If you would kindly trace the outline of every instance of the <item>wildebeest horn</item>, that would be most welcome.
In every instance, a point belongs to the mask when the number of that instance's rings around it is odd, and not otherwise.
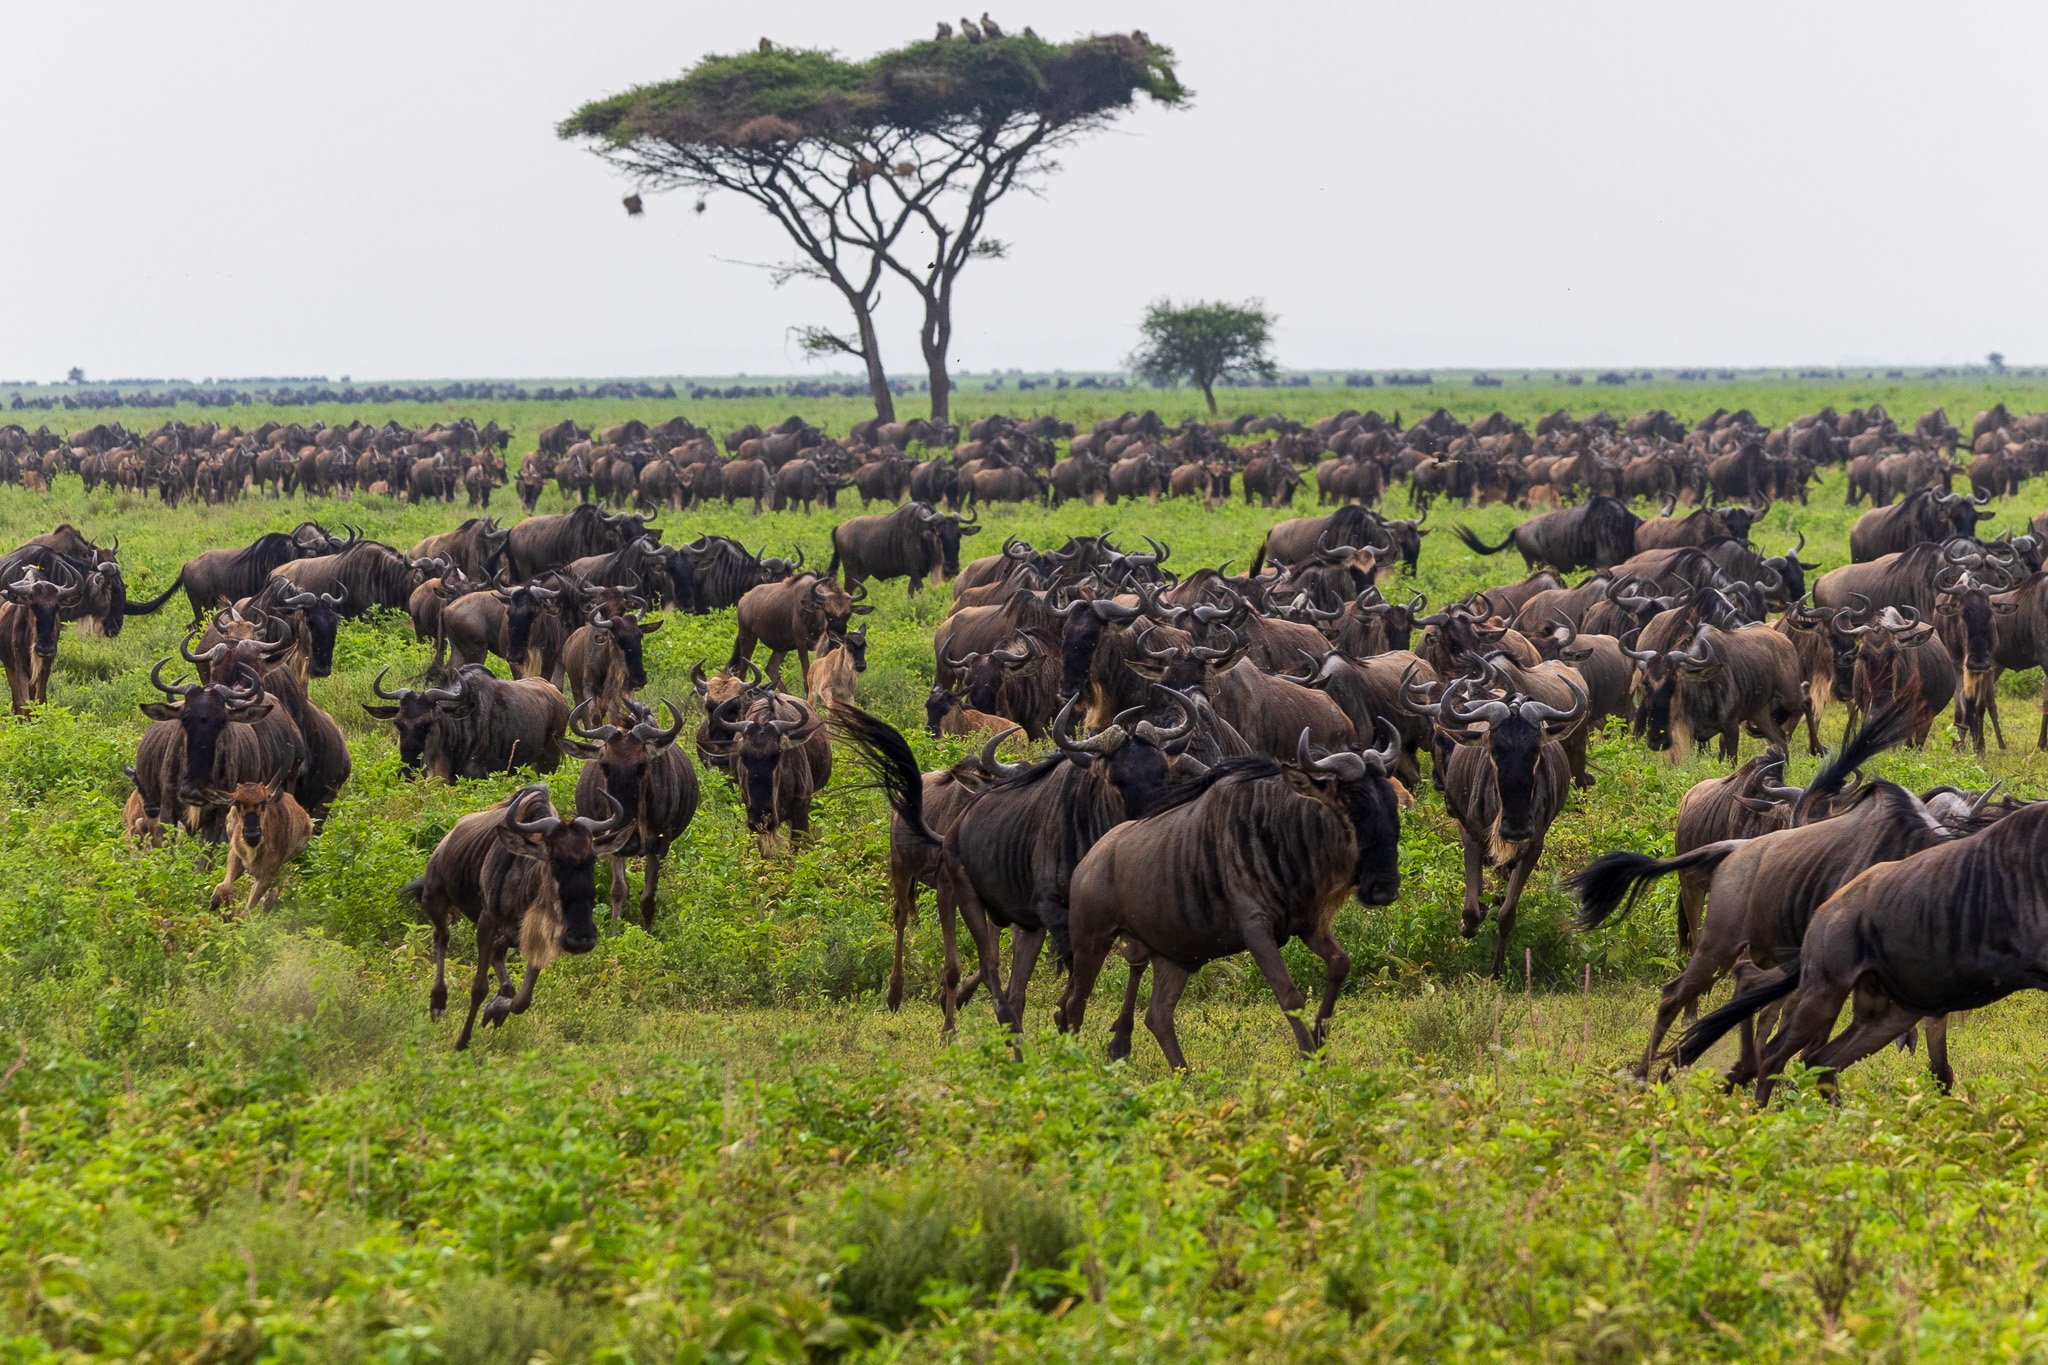
[[[1054,719],[1051,734],[1058,747],[1064,751],[1077,754],[1100,755],[1112,752],[1123,743],[1126,733],[1119,725],[1113,724],[1085,740],[1076,740],[1071,733],[1072,712],[1079,697],[1072,697],[1065,702]]]
[[[997,756],[997,752],[1003,741],[1022,730],[1022,726],[1012,725],[988,737],[982,748],[977,760],[985,771],[996,778],[1012,778],[1028,770],[1029,764],[1005,764]]]
[[[425,701],[435,705],[460,700],[463,694],[463,686],[459,678],[454,686],[446,688],[429,688],[420,694]]]
[[[1418,684],[1413,677],[1419,664],[1411,662],[1404,670],[1400,680],[1398,703],[1403,709],[1415,714],[1434,717],[1440,713],[1441,703],[1429,700],[1426,684]]]
[[[607,790],[600,793],[611,807],[612,813],[606,820],[599,821],[587,816],[579,816],[572,822],[595,840],[616,832],[631,822],[633,817],[625,811],[622,804]]]
[[[1097,598],[1088,600],[1089,608],[1098,619],[1105,622],[1119,622],[1129,620],[1141,614],[1141,608],[1124,606],[1108,598]]]
[[[548,835],[561,824],[547,798],[547,789],[544,784],[535,783],[522,788],[507,801],[503,818],[505,827],[523,835]],[[519,812],[537,796],[540,798],[548,813],[529,821],[519,819]]]
[[[586,697],[573,708],[568,723],[572,733],[583,738],[606,742],[616,737],[619,731],[617,726],[607,723],[592,729],[585,724],[585,713],[595,699],[594,694]]]
[[[1533,724],[1570,721],[1575,722],[1585,715],[1589,704],[1588,695],[1584,689],[1569,679],[1565,679],[1565,685],[1573,697],[1573,703],[1568,709],[1560,710],[1534,699],[1522,702],[1518,709],[1523,719]]]
[[[1180,712],[1182,721],[1175,727],[1162,727],[1140,719],[1136,724],[1133,732],[1140,739],[1149,741],[1162,747],[1188,734],[1197,720],[1197,709],[1191,699],[1181,692],[1155,683],[1154,690],[1166,696]]]
[[[400,701],[404,699],[405,693],[388,691],[384,685],[384,681],[388,671],[388,666],[380,669],[379,673],[373,681],[373,692],[378,697],[387,700]]]
[[[157,661],[150,671],[150,680],[153,686],[173,698],[180,698],[198,690],[196,685],[182,682],[167,684],[162,680],[162,671],[171,661],[167,655]]]
[[[647,717],[634,727],[633,735],[641,740],[655,743],[659,747],[665,747],[674,743],[680,734],[684,723],[681,714],[674,704],[663,698],[660,704],[668,709],[670,724],[665,730],[654,723],[651,710],[646,713]]]
[[[179,645],[179,653],[188,662],[210,666],[218,661],[227,651],[229,647],[226,643],[218,644],[203,653],[194,654],[191,649],[196,632],[188,632]]]

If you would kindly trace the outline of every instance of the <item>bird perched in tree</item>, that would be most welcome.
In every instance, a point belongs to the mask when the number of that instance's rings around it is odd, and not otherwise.
[[[980,22],[980,27],[985,37],[992,39],[998,39],[1004,36],[1003,32],[985,10]]]
[[[623,202],[626,212],[631,216],[641,215],[643,211],[642,199],[636,192],[624,197]]]
[[[944,21],[938,21],[936,26],[935,41],[947,41],[953,36],[954,31],[951,25]]]
[[[774,44],[766,37],[764,36],[759,39],[758,48],[759,52],[764,53],[768,53],[774,50]]]
[[[1152,45],[1148,34],[1142,30],[1133,30],[1131,36],[1132,40],[1138,44],[1148,48]]]
[[[969,43],[979,43],[982,39],[982,33],[972,20],[963,16],[959,21],[961,33]]]

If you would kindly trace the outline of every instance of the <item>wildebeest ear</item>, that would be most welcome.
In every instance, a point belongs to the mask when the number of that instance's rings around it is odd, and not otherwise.
[[[140,704],[140,709],[148,718],[158,721],[175,721],[179,715],[179,708],[174,704],[157,702]]]
[[[269,714],[273,707],[272,703],[267,701],[234,707],[230,719],[246,723],[253,723],[262,719]]]
[[[396,705],[385,705],[363,704],[363,708],[371,717],[383,720],[396,719],[400,712],[400,707]]]
[[[561,742],[563,748],[569,752],[585,758],[597,757],[602,752],[601,746],[577,739],[564,737]]]
[[[492,827],[497,845],[515,856],[542,861],[546,856],[545,844],[537,837],[524,835],[500,821]]]

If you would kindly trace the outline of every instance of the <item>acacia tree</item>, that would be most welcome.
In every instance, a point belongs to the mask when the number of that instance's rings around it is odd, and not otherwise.
[[[810,355],[845,354],[863,362],[879,416],[893,421],[894,413],[874,317],[885,272],[907,282],[923,304],[920,344],[928,367],[932,417],[947,419],[951,386],[946,367],[957,278],[971,260],[1004,256],[1006,244],[984,233],[989,212],[1011,189],[1036,189],[1058,166],[1051,153],[1132,108],[1140,94],[1173,107],[1189,97],[1174,75],[1171,52],[1140,32],[1049,43],[1027,31],[1020,36],[922,41],[854,63],[827,52],[773,48],[705,59],[675,80],[635,88],[585,105],[557,126],[560,137],[589,140],[597,154],[632,177],[639,189],[735,192],[765,210],[795,246],[796,257],[771,267],[779,283],[795,277],[822,280],[838,290],[852,315],[852,331],[816,326],[798,329],[797,340]]]
[[[1239,305],[1217,302],[1192,302],[1177,307],[1166,299],[1151,303],[1140,325],[1141,343],[1128,362],[1147,383],[1171,387],[1185,381],[1202,390],[1211,414],[1218,412],[1213,387],[1221,378],[1274,379],[1278,369],[1267,352],[1275,318],[1258,299]]]

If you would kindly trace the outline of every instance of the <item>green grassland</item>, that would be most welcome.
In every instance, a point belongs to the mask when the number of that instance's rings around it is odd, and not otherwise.
[[[2037,1268],[2048,1261],[2048,1218],[2035,1188],[2048,1147],[2037,999],[2013,999],[1956,1025],[1957,1095],[1940,1097],[1914,1057],[1888,1053],[1850,1073],[1840,1109],[1801,1094],[1763,1115],[1703,1073],[1650,1089],[1621,1078],[1675,954],[1668,897],[1592,937],[1572,934],[1561,877],[1606,848],[1667,849],[1676,799],[1720,764],[1664,764],[1612,729],[1591,746],[1599,787],[1574,797],[1523,904],[1506,984],[1484,982],[1494,931],[1459,940],[1460,858],[1440,801],[1426,795],[1405,820],[1398,904],[1345,908],[1336,930],[1357,963],[1324,1058],[1302,1065],[1260,975],[1242,960],[1205,969],[1180,1013],[1193,1074],[1171,1077],[1142,1033],[1129,1065],[1104,1064],[1105,1001],[1078,1040],[1050,1032],[1051,974],[1034,989],[1020,1061],[978,997],[950,1045],[938,1036],[936,932],[918,925],[903,1012],[886,1012],[885,808],[847,769],[819,802],[820,837],[790,860],[762,861],[721,781],[671,861],[655,930],[607,925],[600,949],[547,972],[532,1011],[453,1056],[454,1021],[426,1020],[427,934],[396,894],[452,822],[525,779],[430,787],[402,778],[389,733],[361,712],[378,668],[416,669],[425,655],[400,616],[352,624],[315,696],[348,732],[356,775],[273,911],[244,920],[208,909],[213,859],[192,843],[136,850],[119,823],[151,661],[174,650],[185,614],[174,606],[110,641],[66,630],[48,709],[0,735],[0,1349],[10,1358],[515,1360],[1417,1358],[1967,1358],[2048,1353]],[[155,595],[189,554],[317,514],[405,547],[463,514],[369,500],[178,509],[65,481],[47,498],[0,488],[0,546],[68,519],[100,538],[118,532],[134,595]],[[1773,385],[1241,394],[1247,407],[1317,416],[1343,404],[1457,411],[1749,407],[1771,422],[1820,405],[1884,401],[1902,421],[1939,401],[1960,422],[1993,400],[2048,407],[2048,384],[1901,383],[1820,387]],[[1103,530],[1169,541],[1176,567],[1245,559],[1279,511],[1176,504],[989,509],[980,546]],[[931,766],[963,751],[916,731],[944,594],[907,600],[899,584],[878,588],[862,700],[903,727]],[[1957,756],[1942,725],[1928,750],[1885,757],[1881,772],[1909,785],[2003,779],[2022,796],[2048,795],[2048,764],[2030,749]],[[721,532],[821,559],[856,501],[814,516],[705,509],[669,519],[671,533]],[[548,420],[668,416],[637,403],[289,410],[288,418],[428,421],[460,411],[533,430]],[[730,649],[732,614],[670,620],[649,642],[650,695],[689,699],[688,667]],[[1754,535],[1773,550],[1804,530],[1808,557],[1842,563],[1851,521],[1837,471],[1805,507],[1774,507]],[[1177,420],[1197,395],[960,395],[963,417],[1036,399],[1080,421],[1150,403]],[[1436,602],[1521,572],[1431,536],[1418,581]],[[842,430],[858,404],[735,401],[676,405],[715,430],[803,410]],[[2025,744],[2041,681],[2008,677],[2007,731]],[[49,413],[52,426],[120,416],[134,429],[199,412]],[[1495,507],[1468,517],[1491,540],[1518,516]],[[2015,524],[2048,499],[2037,483],[2011,505]]]

